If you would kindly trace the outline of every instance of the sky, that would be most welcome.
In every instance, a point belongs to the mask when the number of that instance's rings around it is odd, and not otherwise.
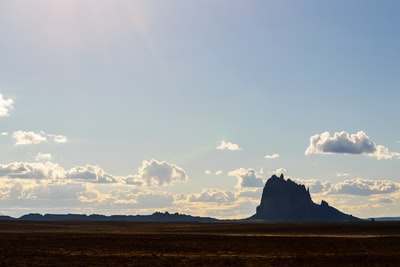
[[[92,0],[0,0],[0,214],[19,216],[26,213],[143,214],[164,211],[219,218],[243,218],[253,215],[260,200],[264,184],[271,175],[284,173],[285,177],[308,186],[315,203],[325,200],[332,206],[358,217],[400,216],[400,87],[400,3],[396,1],[345,0],[333,1],[263,1],[213,0],[195,1],[173,0],[164,1]]]

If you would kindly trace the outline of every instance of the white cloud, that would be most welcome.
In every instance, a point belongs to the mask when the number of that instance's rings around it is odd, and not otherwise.
[[[39,184],[35,186],[26,192],[28,193],[27,197],[32,199],[47,199],[52,200],[69,199],[76,200],[79,193],[86,190],[85,185],[77,183],[60,183],[56,184]]]
[[[268,159],[276,159],[280,157],[280,155],[278,154],[273,154],[269,155],[266,155],[265,158]]]
[[[238,181],[237,187],[239,188],[248,187],[262,187],[264,184],[262,177],[258,175],[256,171],[252,169],[247,169],[241,168],[230,172],[227,175],[235,177],[239,180]]]
[[[336,132],[332,137],[329,132],[325,132],[321,134],[317,134],[311,137],[309,146],[305,152],[306,155],[315,154],[331,154],[335,153],[342,154],[363,154],[374,157],[378,159],[391,159],[396,157],[400,158],[400,153],[394,152],[390,152],[389,149],[381,145],[376,145],[362,130],[355,134],[350,134],[344,131],[340,132]]]
[[[193,202],[205,202],[224,203],[230,203],[235,202],[236,198],[233,192],[229,191],[224,191],[216,189],[203,189],[201,193],[199,194],[190,194],[188,197],[188,201]]]
[[[3,132],[2,131],[1,136],[8,136],[8,132]]]
[[[336,176],[339,177],[347,177],[351,175],[348,173],[337,173]]]
[[[375,154],[370,155],[375,157],[378,159],[391,159],[396,158],[400,159],[400,153],[398,152],[390,152],[389,149],[381,145],[377,145]]]
[[[54,139],[52,140],[57,143],[67,143],[68,141],[67,137],[63,135],[57,135],[49,134],[48,136]]]
[[[219,176],[220,175],[224,172],[221,170],[219,170],[215,172],[215,175]]]
[[[89,182],[98,183],[115,183],[119,181],[120,180],[116,177],[107,173],[101,168],[97,166],[86,165],[85,167],[79,166],[77,166],[71,169],[66,172],[65,177],[67,179],[76,179]]]
[[[376,194],[386,194],[398,191],[400,187],[399,184],[392,181],[386,180],[371,180],[360,178],[354,178],[356,179],[346,180],[333,185],[329,188],[328,193],[333,194],[338,194],[359,195],[364,196]]]
[[[314,179],[293,179],[296,181],[310,188],[310,192],[315,193],[322,193],[325,195],[334,195],[338,194],[347,195],[360,196],[379,195],[390,194],[395,192],[399,192],[400,188],[400,184],[389,180],[378,180],[366,179],[358,177],[359,178],[350,179],[335,183],[325,182],[327,181],[321,181]]]
[[[218,176],[222,174],[224,172],[222,170],[218,170],[216,171],[215,171],[214,175]],[[211,175],[214,173],[210,170],[207,170],[203,173],[206,175]]]
[[[40,162],[34,163],[18,162],[14,162],[9,164],[0,164],[0,177],[8,178],[29,179],[52,179],[63,178],[65,175],[65,170],[59,165],[55,163],[48,162],[42,163]]]
[[[73,180],[94,183],[115,183],[119,182],[119,178],[106,173],[104,170],[97,166],[86,165],[85,167],[77,166],[67,171],[58,164],[47,161],[45,162],[38,162],[34,163],[24,162],[16,162],[4,165],[0,163],[0,177],[18,179],[31,179],[52,180],[56,179],[61,180]],[[39,158],[48,158],[51,154],[39,154]]]
[[[137,203],[137,197],[140,192],[140,190],[136,189],[122,190],[114,190],[109,193],[108,196],[114,200],[114,203],[118,203],[135,204]]]
[[[9,112],[13,107],[13,100],[11,99],[5,99],[1,93],[0,95],[0,117],[5,117],[9,116]]]
[[[227,142],[224,140],[223,140],[220,145],[215,148],[218,150],[223,150],[236,151],[241,150],[238,144],[230,143],[232,142]]]
[[[138,184],[138,185],[142,183],[148,186],[163,185],[168,185],[178,181],[187,181],[188,177],[185,171],[181,168],[173,164],[163,161],[158,161],[153,159],[149,161],[143,161],[141,166],[138,171],[138,174],[129,177],[125,179],[128,184]]]
[[[12,134],[12,138],[16,140],[15,146],[16,145],[24,145],[39,144],[47,141],[47,137],[51,138],[54,142],[59,143],[67,143],[68,141],[67,137],[63,135],[46,134],[42,131],[38,133],[36,133],[32,131],[27,131],[27,132],[19,130],[20,131],[16,131]]]
[[[6,183],[2,183],[2,188],[5,189],[1,195],[0,199],[28,199],[33,201],[42,202],[46,201],[49,202],[64,200],[77,200],[77,194],[85,190],[85,185],[78,183],[67,183],[59,181],[57,183],[51,182],[47,182],[27,180],[20,180]]]
[[[110,196],[110,194],[102,194],[97,190],[92,187],[93,186],[88,186],[88,184],[86,184],[85,190],[83,190],[77,194],[78,198],[79,201],[84,204],[84,203],[88,203],[92,205],[105,202]],[[118,200],[115,200],[115,202],[118,202]]]
[[[35,160],[38,161],[50,161],[52,159],[52,155],[48,153],[39,153],[35,156]]]
[[[12,134],[12,138],[16,140],[16,144],[14,145],[22,145],[39,144],[39,143],[47,141],[47,139],[44,134],[43,132],[36,133],[32,131],[26,132],[21,131],[17,131]]]

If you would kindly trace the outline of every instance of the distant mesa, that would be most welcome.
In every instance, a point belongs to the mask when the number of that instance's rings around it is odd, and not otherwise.
[[[16,220],[12,217],[4,215],[0,215],[0,220],[3,221]]]
[[[288,222],[303,221],[317,222],[330,221],[357,221],[361,219],[343,213],[329,205],[326,201],[322,200],[321,204],[317,204],[312,201],[309,190],[303,185],[298,184],[288,178],[286,181],[282,173],[280,177],[274,175],[269,179],[267,181],[264,188],[260,204],[256,210],[256,214],[249,218],[249,220],[282,221]]]
[[[171,214],[167,212],[162,213],[160,212],[156,212],[150,215],[113,215],[109,216],[97,214],[85,215],[87,214],[46,214],[42,215],[37,213],[32,213],[24,215],[19,218],[13,220],[28,221],[45,221],[49,222],[64,221],[98,221],[119,222],[123,221],[130,222],[215,222],[219,220],[213,218],[205,217],[194,216],[176,213]],[[14,218],[8,217],[6,218],[10,220]]]

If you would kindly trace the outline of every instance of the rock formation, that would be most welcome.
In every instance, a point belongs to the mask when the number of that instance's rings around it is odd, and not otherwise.
[[[319,204],[314,203],[311,198],[309,190],[303,185],[298,184],[289,179],[285,180],[283,174],[279,177],[273,175],[266,183],[263,192],[260,205],[257,207],[256,212],[250,219],[257,220],[280,221],[349,221],[360,220],[357,218],[343,213],[333,207],[329,206],[327,202],[323,201]]]

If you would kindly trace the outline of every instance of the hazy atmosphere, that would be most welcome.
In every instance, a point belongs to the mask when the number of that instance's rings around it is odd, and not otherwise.
[[[174,0],[167,1],[89,0],[0,0],[0,214],[19,216],[26,213],[145,214],[164,211],[220,218],[245,218],[255,213],[265,181],[273,174],[282,174],[309,187],[313,200],[318,203],[323,199],[336,208],[358,217],[400,216],[400,26],[400,1],[234,1],[196,1]]]

